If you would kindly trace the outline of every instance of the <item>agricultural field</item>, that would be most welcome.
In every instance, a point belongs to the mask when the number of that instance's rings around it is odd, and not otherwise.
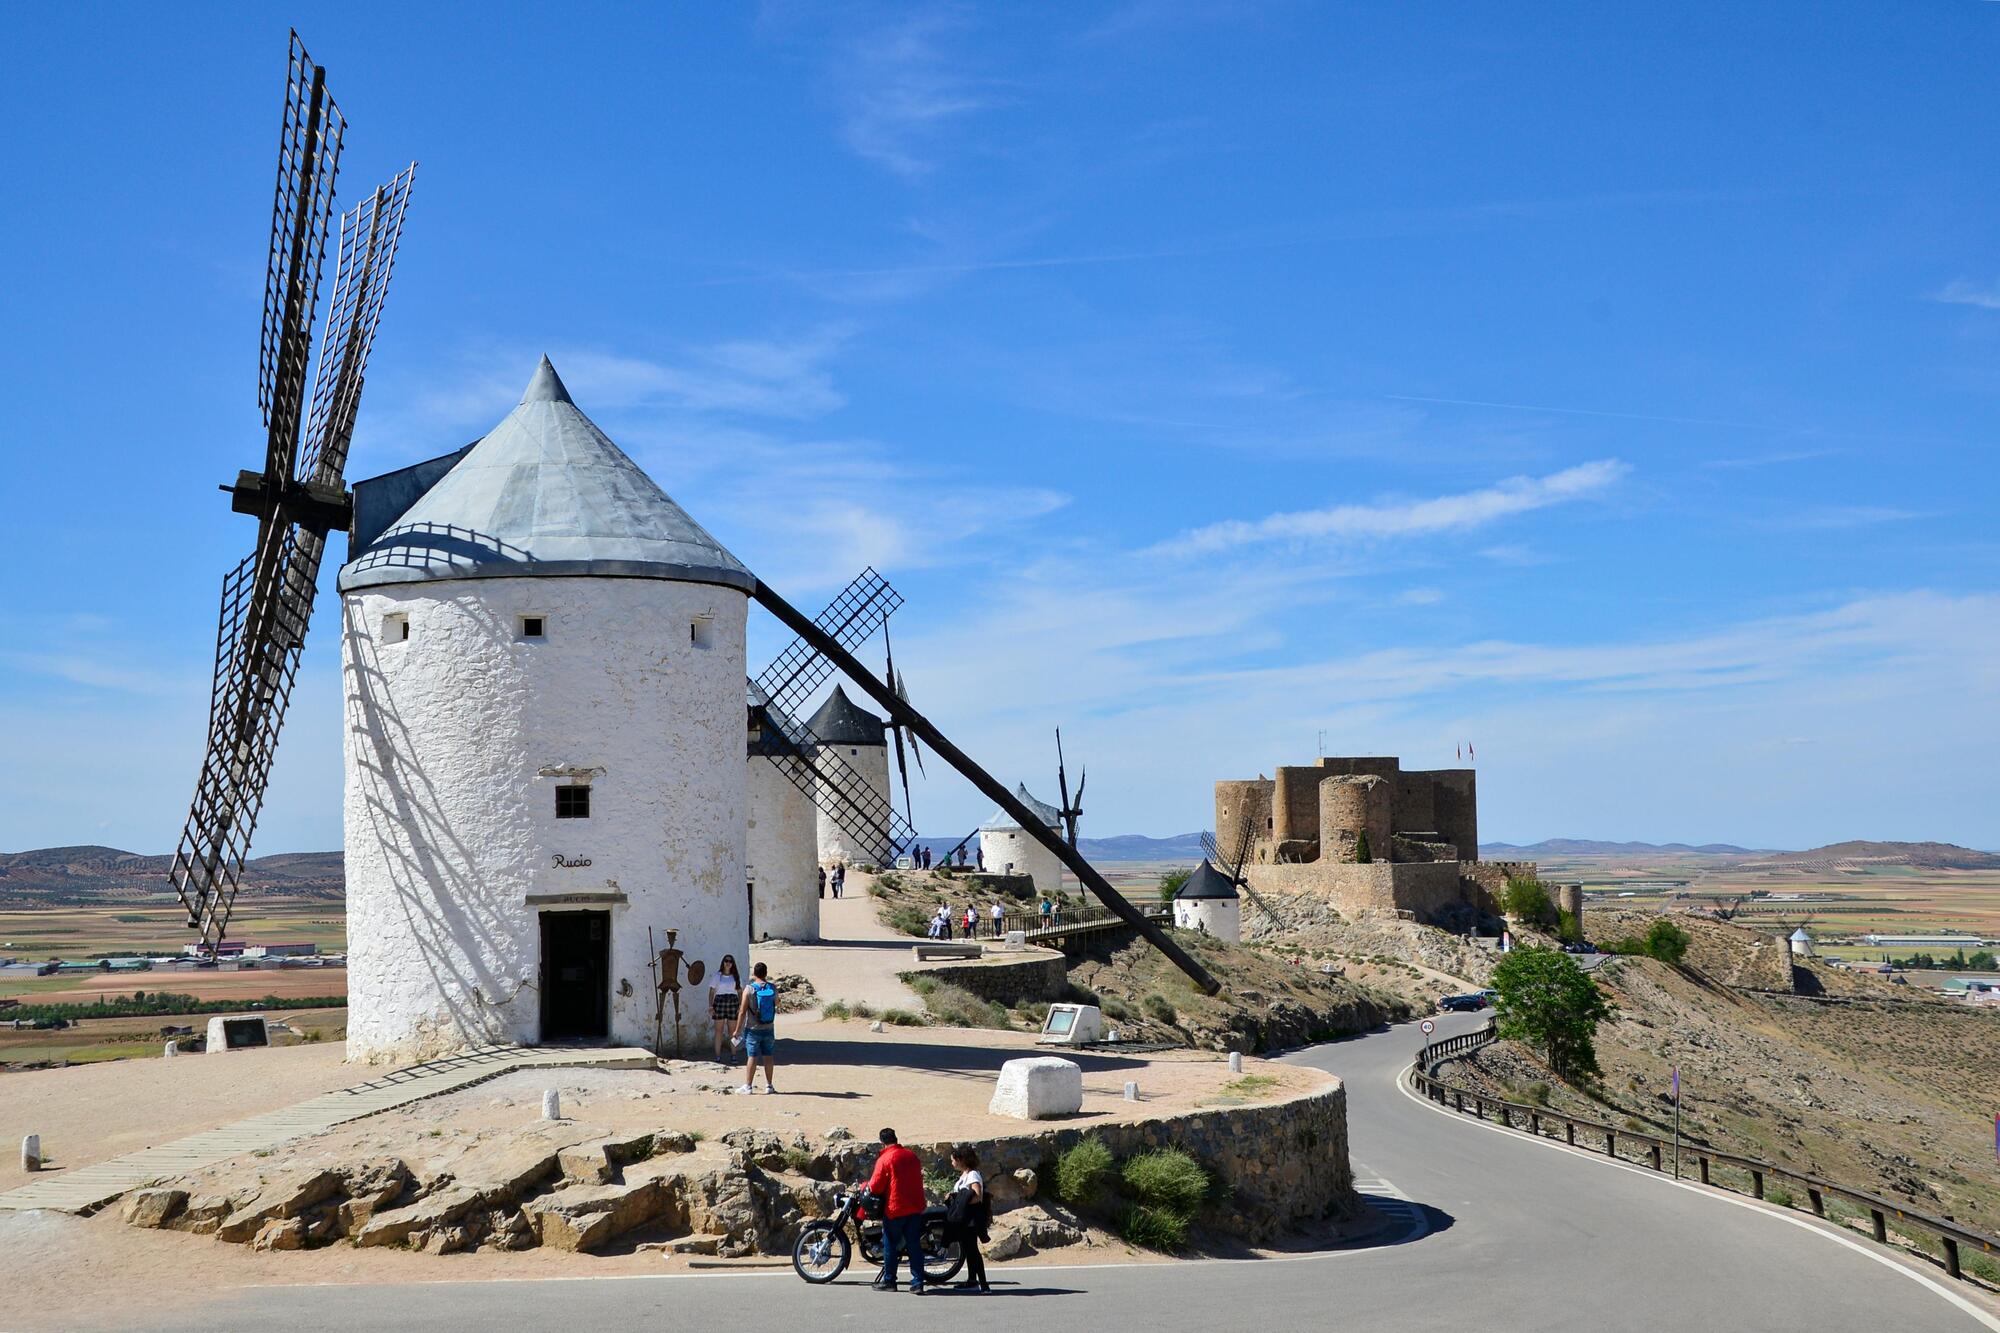
[[[19,961],[40,961],[57,956],[67,961],[87,961],[97,957],[179,952],[192,937],[185,925],[186,917],[174,897],[155,895],[142,902],[0,910],[0,956]],[[228,938],[249,943],[312,942],[322,954],[345,952],[345,925],[341,902],[258,896],[239,900]]]
[[[85,1063],[134,1058],[162,1058],[163,1027],[192,1027],[197,1035],[204,1031],[208,1015],[182,1017],[158,1016],[88,1019],[62,1030],[15,1029],[0,1020],[0,1069],[58,1062]],[[347,1018],[345,1008],[294,1010],[267,1008],[261,1012],[300,1030],[308,1042],[344,1039]],[[345,976],[340,972],[329,972],[327,980]]]

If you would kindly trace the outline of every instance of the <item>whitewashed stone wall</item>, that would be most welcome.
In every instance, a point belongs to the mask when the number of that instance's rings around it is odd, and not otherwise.
[[[1014,873],[1032,876],[1037,894],[1058,893],[1062,886],[1062,863],[1055,853],[1020,830],[981,830],[979,838],[985,869],[994,872],[1004,872],[1011,861]]]
[[[747,768],[748,816],[746,871],[753,889],[754,909],[751,927],[755,936],[808,942],[819,937],[818,863],[816,857],[816,820],[812,800],[768,757],[752,754]]]
[[[483,1041],[536,1042],[540,1037],[539,919],[529,895],[623,892],[628,902],[609,907],[611,1040],[650,1045],[654,1025],[647,930],[679,929],[681,948],[712,967],[725,951],[746,957],[744,685],[746,596],[734,589],[657,580],[563,577],[440,581],[366,589],[343,597],[346,870],[349,949],[348,1059],[377,1060],[424,1058]],[[556,820],[553,790],[565,772],[592,776],[591,817]],[[546,640],[523,641],[518,624],[524,614],[545,618]],[[384,635],[386,622],[408,616],[407,642]],[[689,641],[697,620],[704,643]]]
[[[877,864],[887,840],[886,829],[868,845],[840,827],[826,812],[832,801],[824,798],[817,801],[816,828],[817,859],[822,864]],[[886,803],[890,798],[890,780],[886,746],[839,745],[826,747],[873,788]]]
[[[1204,931],[1212,937],[1229,942],[1241,942],[1240,904],[1237,900],[1200,898],[1188,900],[1175,900],[1173,904],[1174,925],[1179,928]]]

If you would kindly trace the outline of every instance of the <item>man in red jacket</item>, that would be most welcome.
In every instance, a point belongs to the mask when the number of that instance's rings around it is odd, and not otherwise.
[[[894,1129],[884,1127],[878,1136],[883,1146],[868,1183],[867,1191],[883,1198],[885,1266],[872,1285],[875,1290],[895,1290],[899,1257],[908,1255],[911,1274],[910,1293],[921,1294],[924,1290],[921,1220],[926,1204],[922,1167],[917,1154],[899,1144]]]

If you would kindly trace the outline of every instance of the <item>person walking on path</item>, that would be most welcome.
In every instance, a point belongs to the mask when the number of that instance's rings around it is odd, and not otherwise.
[[[821,900],[825,899],[827,895],[827,874],[824,866],[819,866],[818,871],[818,895]]]
[[[845,863],[836,863],[832,871],[831,882],[834,897],[838,899],[842,897],[845,882],[846,872]]]
[[[991,1211],[976,1151],[969,1143],[959,1143],[950,1149],[950,1164],[958,1174],[953,1190],[946,1203],[946,1237],[958,1243],[966,1264],[966,1278],[957,1284],[958,1289],[991,1292],[980,1244],[988,1239]]]
[[[884,1199],[883,1214],[884,1267],[872,1285],[875,1290],[896,1291],[898,1259],[908,1255],[911,1276],[909,1289],[913,1295],[924,1291],[921,1221],[926,1204],[921,1162],[916,1153],[900,1145],[894,1129],[884,1127],[878,1137],[883,1146],[866,1187],[868,1192]]]
[[[996,899],[991,906],[990,913],[993,938],[997,941],[1001,938],[1004,913],[1003,905]]]
[[[735,1035],[743,1044],[746,1060],[743,1085],[737,1090],[741,1095],[754,1092],[756,1068],[761,1060],[765,1077],[765,1092],[774,1094],[775,1025],[777,992],[769,980],[766,964],[760,961],[753,965],[751,984],[742,997],[736,1020]]]
[[[977,922],[977,913],[973,904],[969,901],[965,908],[963,918],[964,935],[966,939],[971,940],[976,938]]]
[[[952,940],[952,919],[951,914],[946,903],[941,900],[938,905],[935,918],[935,922],[938,927],[938,935],[941,940],[948,941]]]
[[[713,1057],[719,1064],[725,1060],[724,1048],[731,1038],[733,1026],[738,1016],[741,997],[741,978],[733,954],[726,954],[711,976],[709,988],[709,1005],[713,1031]]]
[[[1052,924],[1052,918],[1053,906],[1049,896],[1045,893],[1042,898],[1039,907],[1039,913],[1042,925],[1045,929]]]

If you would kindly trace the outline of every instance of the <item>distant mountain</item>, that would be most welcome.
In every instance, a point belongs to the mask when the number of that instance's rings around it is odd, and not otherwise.
[[[1174,860],[1199,861],[1205,854],[1201,845],[1202,833],[1198,831],[1156,839],[1142,835],[1119,835],[1102,838],[1079,838],[1079,849],[1090,861],[1161,861]]]
[[[142,855],[108,847],[90,845],[39,849],[15,853],[0,853],[0,906],[25,907],[90,904],[95,902],[136,900],[173,891],[168,877],[171,855]],[[338,899],[343,895],[344,878],[341,852],[280,853],[247,861],[241,889],[250,894],[275,892],[289,895]]]
[[[1499,843],[1482,843],[1480,849],[1483,858],[1496,860],[1529,859],[1539,856],[1590,856],[1649,855],[1663,853],[1742,856],[1753,854],[1753,850],[1731,844],[1714,843],[1698,845],[1679,843],[1656,844],[1636,841],[1621,842],[1557,838],[1526,845]]]
[[[1837,862],[1862,864],[1908,865],[1913,867],[1937,869],[2000,869],[2000,854],[1937,842],[1889,842],[1856,840],[1841,842],[1803,851],[1768,854],[1760,859],[1765,864],[1819,864]]]

